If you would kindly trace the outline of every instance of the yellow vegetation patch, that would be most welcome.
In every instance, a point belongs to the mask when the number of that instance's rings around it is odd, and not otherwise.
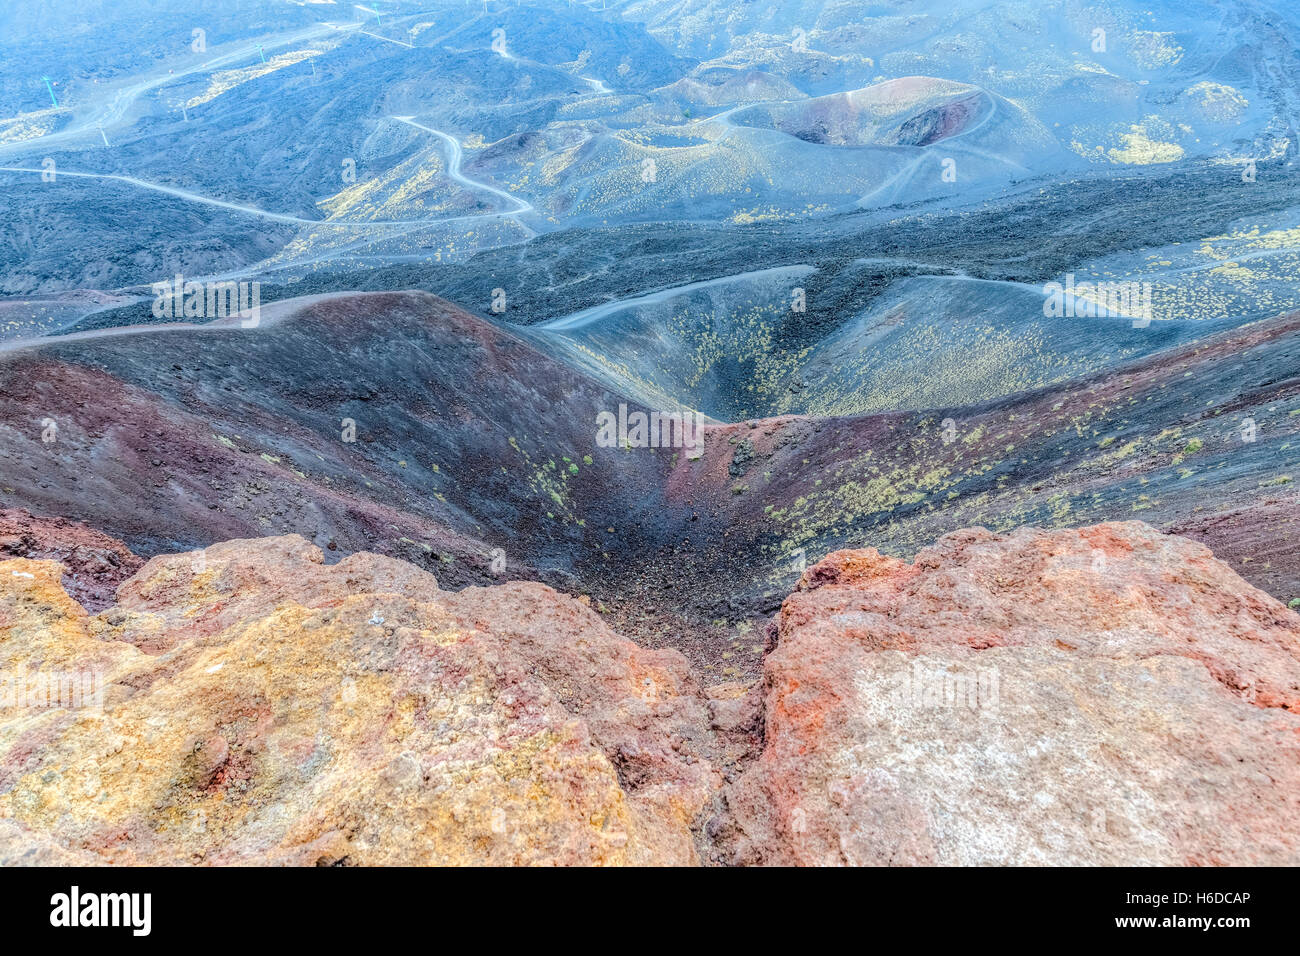
[[[1159,141],[1151,138],[1143,127],[1134,124],[1127,133],[1121,134],[1122,148],[1112,148],[1106,153],[1111,160],[1118,163],[1140,165],[1174,162],[1183,158],[1184,149],[1176,143]]]
[[[187,102],[186,106],[192,108],[212,100],[237,86],[313,57],[320,55],[322,51],[306,49],[279,54],[262,63],[239,69],[218,72],[211,77],[207,90]]]

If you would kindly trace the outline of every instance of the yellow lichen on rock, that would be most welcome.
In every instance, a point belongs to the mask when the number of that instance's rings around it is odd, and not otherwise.
[[[643,650],[612,633],[590,609],[539,584],[513,584],[452,594],[439,590],[432,575],[392,559],[360,554],[326,567],[318,548],[292,537],[216,545],[204,552],[155,559],[119,590],[119,605],[92,618],[61,590],[57,563],[18,561],[0,563],[0,644],[6,665],[101,671],[107,687],[101,704],[34,706],[24,701],[0,711],[0,817],[5,826],[4,862],[39,860],[52,844],[87,861],[119,863],[395,864],[679,864],[696,862],[690,826],[721,780],[708,762],[706,702],[676,652]]]

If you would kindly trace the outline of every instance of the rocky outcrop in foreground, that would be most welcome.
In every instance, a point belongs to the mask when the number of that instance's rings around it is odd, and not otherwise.
[[[1069,531],[955,532],[907,563],[868,550],[837,552],[807,571],[774,623],[761,683],[701,689],[678,652],[644,650],[613,633],[587,604],[531,582],[445,592],[428,573],[394,559],[360,553],[328,567],[318,549],[297,536],[228,542],[203,551],[154,559],[118,590],[116,605],[93,616],[66,594],[55,561],[0,560],[0,863],[532,864],[1300,863],[1300,616],[1247,584],[1200,545],[1130,522]]]
[[[644,650],[613,633],[582,603],[530,582],[444,593],[429,574],[400,561],[362,553],[325,567],[320,549],[293,536],[222,544],[194,554],[156,558],[121,589],[116,608],[91,617],[60,587],[61,567],[52,561],[0,561],[0,664],[5,674],[43,670],[102,677],[102,707],[90,699],[100,684],[90,678],[80,707],[7,706],[0,711],[0,852],[0,863],[49,860],[116,863],[453,864],[689,864],[697,861],[690,825],[722,780],[709,761],[707,704],[677,652]]]
[[[1238,577],[1200,545],[1135,522],[1053,532],[1024,529],[1005,536],[978,529],[949,534],[908,564],[870,550],[836,552],[808,571],[779,614],[776,648],[765,661],[766,746],[760,758],[726,794],[727,814],[714,824],[727,862],[802,864],[1296,864],[1300,854],[1300,617]]]

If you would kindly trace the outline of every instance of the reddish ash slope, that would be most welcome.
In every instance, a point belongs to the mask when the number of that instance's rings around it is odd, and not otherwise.
[[[112,604],[116,588],[144,565],[144,559],[135,555],[120,541],[77,522],[59,518],[40,518],[18,509],[0,510],[0,558],[11,557],[59,561],[65,569],[63,583],[69,594],[89,610],[98,611]]]
[[[316,301],[258,328],[146,329],[79,339],[54,339],[0,356],[4,376],[0,394],[0,499],[39,513],[72,516],[119,537],[143,554],[167,553],[237,537],[299,532],[327,551],[379,550],[435,569],[451,584],[487,580],[492,548],[505,548],[508,565],[571,580],[574,563],[637,550],[636,538],[655,537],[658,510],[649,504],[661,465],[655,453],[630,457],[594,447],[596,413],[622,400],[504,331],[432,296],[411,293],[343,296]],[[57,440],[43,442],[40,422],[50,417],[58,424]],[[345,439],[346,422],[354,423],[355,441]]]

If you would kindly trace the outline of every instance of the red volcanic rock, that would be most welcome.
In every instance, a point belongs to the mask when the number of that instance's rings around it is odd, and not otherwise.
[[[228,542],[194,553],[155,558],[122,589],[119,605],[92,617],[63,593],[54,562],[0,561],[0,676],[62,673],[92,675],[83,700],[60,692],[0,694],[0,865],[64,862],[355,865],[480,864],[690,864],[698,861],[692,825],[723,780],[710,759],[709,703],[677,651],[642,649],[615,634],[583,603],[529,581],[446,593],[429,573],[394,559],[362,553],[327,567],[321,551],[298,536]]]
[[[908,564],[869,550],[836,552],[809,570],[780,612],[776,647],[765,663],[765,750],[725,795],[726,811],[712,824],[724,862],[802,864],[1300,864],[1300,616],[1245,582],[1201,545],[1132,522],[1053,532],[1024,529],[1002,536],[979,528],[949,534]]]
[[[1225,688],[1258,705],[1300,712],[1300,617],[1267,594],[1247,584],[1200,543],[1158,532],[1139,521],[1055,532],[1024,528],[1004,537],[980,528],[957,531],[918,553],[912,566],[869,550],[835,552],[804,573],[795,593],[782,605],[780,634],[824,622],[860,636],[874,649],[964,646],[977,650],[997,646],[1034,645],[1111,656],[1182,655],[1201,662]]]
[[[1199,544],[1129,522],[1066,531],[954,532],[907,563],[869,550],[838,551],[806,571],[773,625],[762,683],[700,686],[678,651],[644,649],[617,635],[587,604],[528,581],[448,592],[427,572],[398,560],[362,552],[326,566],[322,551],[299,536],[230,541],[198,552],[155,558],[118,589],[116,606],[90,615],[64,592],[55,561],[0,560],[0,817],[0,863],[625,864],[1298,864],[1300,851],[1300,617],[1240,578]],[[8,675],[94,675],[85,700],[18,689]]]
[[[36,517],[21,509],[0,510],[0,559],[13,557],[58,561],[65,569],[63,584],[68,593],[90,611],[97,611],[111,605],[117,586],[142,567],[145,560],[132,553],[123,542],[77,522],[61,518]]]

